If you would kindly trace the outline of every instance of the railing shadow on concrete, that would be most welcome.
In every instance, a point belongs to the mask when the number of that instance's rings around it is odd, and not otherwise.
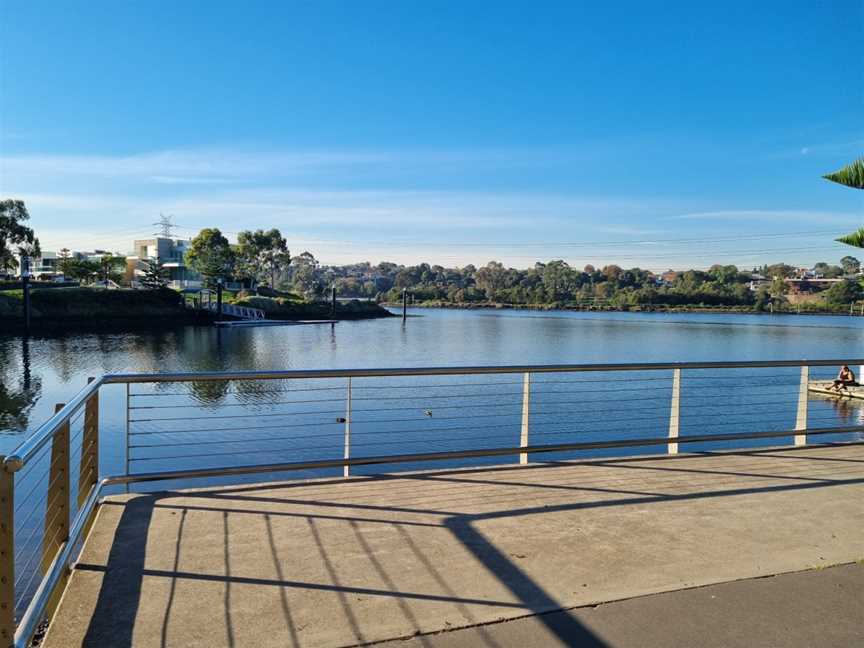
[[[677,470],[695,478],[721,475],[736,476],[756,481],[756,485],[740,488],[726,488],[712,480],[712,489],[680,494],[662,494],[583,483],[567,486],[534,481],[504,480],[491,483],[532,490],[553,488],[623,497],[599,501],[569,502],[555,506],[517,507],[522,497],[514,495],[512,504],[492,513],[466,514],[434,508],[360,504],[344,499],[329,502],[314,499],[314,506],[382,513],[431,514],[444,517],[440,524],[401,519],[389,520],[360,515],[328,515],[266,511],[254,508],[255,504],[301,505],[311,503],[302,497],[303,490],[320,488],[329,482],[245,487],[197,492],[161,492],[139,495],[125,503],[107,502],[124,508],[107,566],[79,564],[77,569],[102,572],[105,578],[87,636],[87,645],[99,645],[109,640],[115,646],[132,646],[129,629],[133,627],[144,576],[170,578],[173,590],[176,579],[223,583],[225,587],[226,645],[235,645],[230,619],[231,584],[307,589],[330,589],[338,594],[343,614],[360,641],[364,637],[347,597],[357,594],[394,597],[407,620],[419,631],[421,627],[404,601],[431,598],[430,594],[400,590],[359,531],[358,522],[394,525],[410,547],[411,539],[403,527],[444,527],[469,551],[485,569],[507,587],[519,603],[460,597],[438,572],[432,560],[413,545],[412,552],[448,595],[442,598],[457,605],[483,604],[533,614],[565,645],[606,646],[571,615],[544,614],[564,607],[476,528],[476,524],[495,519],[580,510],[731,497],[752,494],[790,492],[864,483],[864,477],[845,479],[831,478],[833,467],[826,468],[824,477],[814,477],[812,468],[806,475],[795,475],[795,454],[774,450],[730,454],[781,458],[783,470],[771,473],[749,469],[733,471],[658,466],[656,457],[649,467],[641,457],[590,462],[594,465],[653,471]],[[282,574],[269,520],[280,515],[306,519],[331,583],[315,583],[292,580]],[[220,515],[224,522],[224,575],[177,570],[184,516],[189,510]],[[229,515],[264,517],[267,523],[275,573],[275,578],[250,578],[231,575],[227,520]],[[343,521],[362,547],[367,559],[386,587],[378,590],[352,587],[342,582],[317,529],[320,522]],[[146,527],[154,510],[165,507],[176,510],[180,515],[173,572],[145,569]],[[384,493],[394,480],[412,482],[490,483],[477,475],[491,470],[464,470],[354,478],[360,483],[382,485]],[[227,507],[161,503],[177,496],[208,503],[214,500],[233,504]],[[494,468],[490,471],[550,471],[557,463],[518,467]],[[283,618],[293,637],[296,633],[283,591]],[[262,497],[251,494],[265,489],[285,491],[286,497]],[[759,484],[765,478],[789,480],[797,483],[765,486]],[[805,459],[812,463],[836,461],[837,457],[817,458],[810,456]],[[163,629],[168,622],[173,593],[165,610]],[[251,508],[237,508],[237,503],[249,504]],[[706,453],[704,458],[716,458],[716,454]],[[496,646],[490,637],[485,645]]]
[[[823,425],[835,419],[810,412],[807,390],[810,370],[846,364],[864,364],[864,360],[804,360],[794,361],[468,367],[178,374],[116,374],[94,380],[5,459],[0,481],[0,633],[5,642],[25,647],[45,618],[50,618],[106,487],[215,477],[259,475],[262,480],[280,478],[288,471],[353,470],[367,468],[415,467],[429,461],[499,461],[510,456],[526,464],[528,456],[557,458],[567,453],[657,447],[674,456],[680,444],[701,449],[706,444],[754,443],[786,438],[804,446],[808,436],[830,440],[864,430],[861,425]],[[34,491],[16,495],[22,474],[41,478],[46,504],[42,511],[44,533],[33,536],[42,541],[42,579],[35,591],[26,593],[26,612],[16,617],[21,605],[15,571],[17,554],[15,516]],[[780,371],[745,387],[730,406],[751,407],[759,393],[768,395],[761,404],[794,414],[795,424],[743,432],[715,432],[724,425],[740,429],[744,424],[731,420],[702,422],[698,434],[687,434],[689,408],[717,417],[718,398],[755,370]],[[106,477],[99,469],[99,388],[112,384],[126,385],[126,471]],[[235,401],[212,404],[189,401],[189,391],[171,392],[170,385],[209,382],[241,384],[245,381],[269,381],[281,386],[267,394],[269,406],[312,408],[260,414],[261,401],[243,402],[241,391]],[[602,407],[604,396],[625,411],[627,403],[647,421],[658,421],[637,434],[625,433],[633,418],[605,431],[620,438],[584,437],[584,422],[572,416],[573,407]],[[295,420],[307,438],[336,438],[338,443],[306,449],[294,443],[304,435],[260,438],[261,443],[277,441],[289,446],[250,451],[248,463],[226,463],[223,457],[237,457],[248,440],[231,433],[265,433],[265,416]],[[188,427],[180,432],[211,436],[177,443],[135,444],[136,435],[166,439],[176,431],[157,426],[188,426],[190,421],[214,419],[231,424],[212,429]],[[543,598],[543,594],[487,547],[497,571],[511,574],[517,598]],[[450,530],[475,547],[470,515],[453,514]],[[431,444],[430,434],[441,436],[435,451],[381,452],[389,444],[397,446]],[[263,463],[259,457],[308,456],[324,452],[324,458]],[[364,442],[364,434],[372,434],[377,427],[399,440]],[[119,534],[117,543],[136,554],[138,538]],[[188,412],[183,416],[136,417],[136,410],[163,412]],[[787,489],[827,486],[830,479],[783,486]],[[156,385],[157,389],[136,394],[129,387],[144,384]],[[197,451],[171,455],[164,449],[182,446]],[[590,420],[615,422],[606,409]],[[136,462],[157,466],[158,470],[134,471]],[[710,378],[711,393],[706,397],[696,396]],[[70,437],[70,425],[81,421],[81,432]],[[115,627],[115,639],[123,645],[125,631]],[[155,429],[136,429],[136,424],[155,422]],[[470,436],[471,430],[487,430],[491,436]],[[220,407],[218,417],[206,416],[209,407]],[[498,415],[506,424],[484,425]],[[457,445],[457,450],[440,450],[441,444]],[[293,424],[283,422],[276,428],[283,432]],[[150,505],[145,498],[137,505],[142,511]],[[710,377],[707,372],[725,372],[731,375]],[[643,504],[645,495],[629,493]],[[507,515],[530,515],[528,509]],[[130,620],[122,613],[113,620]],[[148,516],[136,514],[137,524]],[[427,382],[436,376],[443,384]],[[546,442],[563,436],[564,442]],[[793,381],[790,371],[800,369]],[[286,395],[301,397],[278,401]]]

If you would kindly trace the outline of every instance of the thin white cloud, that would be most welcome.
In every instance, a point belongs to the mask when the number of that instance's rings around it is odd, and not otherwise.
[[[229,231],[268,224],[289,228],[352,225],[360,227],[395,227],[394,236],[410,233],[418,226],[434,230],[490,228],[514,228],[536,232],[544,223],[566,219],[570,224],[581,223],[588,232],[632,235],[643,235],[657,231],[614,223],[614,216],[656,213],[666,209],[665,202],[573,197],[546,194],[379,190],[375,191],[286,189],[273,188],[256,190],[246,189],[223,190],[186,196],[156,196],[24,193],[18,195],[27,202],[35,221],[41,212],[51,212],[54,221],[69,216],[82,219],[82,225],[95,226],[116,222],[119,215],[126,222],[150,222],[161,212],[174,214],[178,223],[188,227],[201,227],[217,224]]]
[[[129,155],[17,155],[0,157],[0,183],[11,186],[38,178],[53,177],[67,181],[85,178],[115,182],[120,179],[131,182],[166,184],[211,184],[243,182],[258,182],[264,184],[273,179],[303,178],[315,174],[331,174],[340,170],[349,170],[354,173],[368,173],[377,170],[400,171],[455,166],[474,166],[504,168],[562,162],[573,157],[549,151],[491,149],[471,151],[438,151],[434,150],[400,151],[335,151],[319,150],[278,152],[264,151],[242,152],[212,149],[208,150],[171,150]]]
[[[173,185],[215,185],[234,184],[248,182],[247,180],[233,178],[219,177],[198,177],[176,176],[153,176],[147,179],[148,181],[156,184]]]
[[[123,156],[91,155],[31,155],[5,156],[0,161],[5,173],[12,175],[33,175],[49,173],[77,176],[87,176],[113,178],[126,176],[147,179],[157,177],[227,177],[273,174],[278,175],[313,168],[379,163],[389,158],[387,154],[375,153],[349,153],[318,151],[312,152],[278,153],[260,152],[242,153],[214,150],[195,151],[165,151]]]
[[[671,220],[679,220],[727,222],[758,223],[784,223],[809,224],[815,227],[835,224],[840,225],[854,224],[861,219],[861,213],[852,213],[806,210],[776,210],[754,209],[743,209],[739,210],[723,210],[682,214],[667,217]]]

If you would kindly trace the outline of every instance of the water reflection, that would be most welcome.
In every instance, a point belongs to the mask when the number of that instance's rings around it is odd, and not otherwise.
[[[864,409],[860,401],[856,402],[848,398],[835,398],[828,400],[838,421],[845,425],[860,425],[864,424]]]
[[[41,378],[32,376],[30,362],[30,340],[25,336],[20,343],[20,357],[15,359],[12,346],[0,345],[0,431],[20,432],[29,429],[30,414],[42,391]]]
[[[238,371],[260,369],[256,360],[256,351],[253,337],[233,335],[217,327],[212,328],[190,328],[183,331],[179,344],[183,351],[184,370],[194,372],[213,372]],[[183,385],[198,402],[207,405],[217,405],[223,402],[232,390],[232,383],[221,381],[195,381]],[[240,381],[233,390],[242,393],[255,393],[264,390],[263,383],[256,381]],[[157,388],[167,391],[177,391],[177,387],[167,383],[160,383]]]

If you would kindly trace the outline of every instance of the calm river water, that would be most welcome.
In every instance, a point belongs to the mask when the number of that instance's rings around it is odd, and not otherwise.
[[[336,368],[465,365],[547,364],[652,361],[791,359],[859,356],[864,354],[864,319],[855,317],[706,314],[668,314],[439,310],[416,309],[404,326],[399,318],[338,323],[335,327],[317,325],[223,330],[193,326],[159,333],[78,334],[62,337],[32,338],[26,343],[17,337],[0,337],[0,452],[7,451],[51,414],[55,403],[66,401],[86,383],[87,377],[109,372],[203,371],[241,369]],[[771,375],[772,380],[782,380],[783,424],[789,426],[784,408],[789,400],[793,417],[797,375],[795,371]],[[838,422],[858,417],[858,406],[846,404],[838,414]],[[109,408],[104,417],[116,425],[123,417]],[[772,421],[767,410],[755,423]],[[578,387],[583,395],[588,386]]]

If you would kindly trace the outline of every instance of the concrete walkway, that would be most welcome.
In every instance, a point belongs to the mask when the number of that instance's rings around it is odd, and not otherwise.
[[[321,481],[115,497],[103,506],[44,644],[49,648],[77,646],[345,646],[431,633],[657,593],[857,561],[864,557],[864,444],[736,453],[626,459],[491,469],[425,472],[382,478]],[[567,645],[577,636],[588,645],[619,645],[577,614],[535,616],[546,634]],[[503,646],[499,638],[480,631],[472,645]],[[789,623],[783,609],[773,609],[765,624]],[[672,640],[677,628],[658,625],[656,631]],[[421,644],[432,645],[430,637],[416,637]]]
[[[471,648],[475,646],[494,645],[500,648],[523,648],[527,646],[601,648],[642,648],[649,646],[668,648],[727,648],[731,646],[770,648],[847,648],[864,645],[864,565],[852,564],[777,576],[745,580],[642,597],[590,607],[531,616],[510,621],[378,644],[381,648]],[[586,641],[583,633],[575,635],[556,634],[549,628],[586,628],[593,636]]]

